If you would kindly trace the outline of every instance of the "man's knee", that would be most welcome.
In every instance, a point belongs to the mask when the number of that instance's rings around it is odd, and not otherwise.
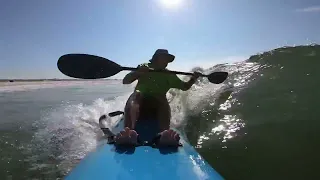
[[[126,103],[125,108],[131,108],[133,105],[138,104],[139,104],[140,100],[141,93],[137,92],[135,92],[131,94],[128,99]]]

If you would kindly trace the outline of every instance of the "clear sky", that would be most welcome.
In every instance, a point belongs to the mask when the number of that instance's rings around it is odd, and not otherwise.
[[[67,53],[85,53],[98,55],[111,59],[124,66],[135,66],[139,63],[148,61],[157,48],[166,48],[172,53],[176,55],[176,60],[168,66],[170,70],[189,70],[195,66],[209,67],[217,63],[231,62],[243,60],[253,54],[286,45],[320,43],[320,0],[253,0],[249,1],[241,0],[173,0],[169,1],[163,0],[92,0],[88,1],[70,0],[8,0],[1,2],[0,9],[0,78],[65,78],[57,69],[57,61],[60,56]],[[123,73],[114,77],[122,77]],[[172,1],[179,1],[175,5]]]

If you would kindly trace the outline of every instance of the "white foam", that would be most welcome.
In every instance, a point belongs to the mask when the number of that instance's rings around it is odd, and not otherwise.
[[[34,155],[28,160],[33,162],[33,168],[40,168],[37,161],[44,159],[44,162],[48,156],[53,158],[54,161],[62,161],[56,164],[48,162],[47,166],[42,165],[44,168],[51,165],[54,166],[59,164],[59,169],[63,171],[67,170],[72,164],[72,163],[81,159],[90,151],[97,147],[99,139],[102,135],[102,133],[98,125],[98,120],[101,115],[118,110],[122,110],[129,95],[129,93],[109,101],[105,101],[102,99],[97,99],[90,105],[86,106],[82,104],[61,106],[61,108],[53,110],[34,125],[40,129],[39,131],[34,134],[31,150]],[[116,118],[111,120],[110,126],[115,126]]]

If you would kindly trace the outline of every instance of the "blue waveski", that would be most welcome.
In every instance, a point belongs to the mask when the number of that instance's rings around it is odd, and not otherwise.
[[[197,152],[187,141],[184,137],[181,136],[181,142],[182,146],[173,148],[168,147],[164,148],[160,148],[149,145],[145,145],[134,147],[117,147],[113,144],[106,143],[102,145],[88,155],[67,175],[66,180],[141,180],[161,180],[165,179],[182,180],[218,180],[223,179]],[[139,135],[140,140],[151,142],[152,138],[157,134],[157,127],[153,120],[139,120],[136,129]],[[99,121],[100,127],[110,142],[112,142],[112,136],[124,128],[124,119],[122,116],[115,128],[111,130],[104,125],[108,120],[107,116],[101,116]],[[110,113],[112,116],[121,114],[123,113],[119,111],[114,113],[115,114]]]

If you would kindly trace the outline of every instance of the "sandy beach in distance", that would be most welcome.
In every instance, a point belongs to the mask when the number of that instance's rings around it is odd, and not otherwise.
[[[107,83],[113,82],[117,82],[120,80],[64,80],[59,81],[49,80],[42,80],[44,81],[36,80],[20,80],[12,82],[6,81],[0,81],[0,87],[7,86],[11,86],[28,85],[37,85],[54,84],[77,84],[90,83],[94,83],[109,82]]]
[[[1,92],[22,91],[27,90],[57,87],[66,86],[74,86],[87,84],[91,85],[106,84],[112,84],[121,82],[118,80],[107,80],[103,79],[105,80],[56,80],[42,80],[44,81],[36,80],[20,80],[11,82],[7,81],[0,81],[0,92]]]
[[[22,82],[0,82],[0,87],[16,86],[27,85],[34,85],[47,84],[54,83],[54,81],[41,82],[39,81],[23,81],[25,82],[20,81]]]

